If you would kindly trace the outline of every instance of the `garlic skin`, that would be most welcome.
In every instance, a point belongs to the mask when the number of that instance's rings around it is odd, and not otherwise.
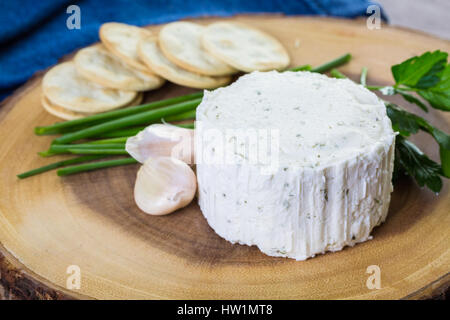
[[[144,163],[148,158],[163,157],[172,157],[180,160],[188,164],[194,164],[194,149],[193,145],[194,141],[194,130],[183,128],[168,124],[152,124],[134,136],[127,139],[125,149],[131,156],[139,162]]]
[[[188,205],[193,199],[196,193],[197,185],[197,180],[194,171],[184,161],[169,157],[159,157],[155,158],[150,158],[142,165],[137,174],[134,191],[134,196],[136,204],[144,212],[151,215],[165,215]]]

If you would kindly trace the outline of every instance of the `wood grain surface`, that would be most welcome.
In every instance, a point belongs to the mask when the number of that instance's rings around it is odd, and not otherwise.
[[[61,178],[51,172],[19,181],[15,174],[58,160],[63,157],[41,158],[35,153],[47,149],[52,137],[34,137],[33,127],[48,124],[57,120],[40,107],[41,75],[37,75],[3,104],[0,110],[0,174],[2,181],[0,192],[0,280],[11,294],[24,298],[55,299],[77,298],[124,299],[374,299],[423,298],[443,294],[450,284],[450,244],[450,194],[448,181],[439,195],[418,187],[407,177],[396,183],[387,221],[373,232],[374,239],[339,252],[321,255],[303,262],[266,256],[253,247],[232,245],[214,233],[204,219],[196,203],[169,216],[150,216],[140,212],[134,203],[132,190],[138,166],[121,167]],[[366,28],[365,20],[269,16],[240,16],[231,18],[257,27],[277,37],[287,48],[292,58],[292,65],[310,64],[317,65],[347,52],[353,53],[354,60],[340,70],[356,80],[363,65],[369,67],[369,84],[391,84],[390,66],[414,55],[437,49],[450,51],[450,43],[426,35],[389,27],[371,31]],[[147,94],[147,101],[183,94],[193,90],[166,83],[161,89]],[[81,268],[81,289],[66,290],[67,269],[72,264]],[[368,290],[366,268],[377,264],[381,270],[381,290]],[[424,116],[441,129],[449,132],[450,116],[433,110]],[[418,134],[414,141],[427,152],[437,158],[437,148],[429,137]],[[403,105],[423,115],[418,109],[398,100]],[[202,24],[218,20],[213,18],[199,20]]]

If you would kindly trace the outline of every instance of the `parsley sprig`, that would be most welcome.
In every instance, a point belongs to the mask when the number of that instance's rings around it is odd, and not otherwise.
[[[405,172],[414,178],[421,187],[425,185],[435,192],[439,192],[442,187],[441,176],[447,177],[450,170],[450,136],[439,129],[433,126],[423,118],[407,111],[392,103],[386,102],[387,114],[391,120],[393,129],[399,133],[396,139],[395,162],[395,168],[397,172],[400,171]],[[428,158],[421,150],[406,138],[413,134],[417,133],[420,129],[430,134],[440,146],[441,165]]]
[[[415,104],[425,111],[428,111],[427,102],[431,107],[445,111],[450,111],[450,65],[447,63],[448,53],[437,50],[433,52],[427,52],[419,56],[413,57],[401,63],[391,67],[392,74],[395,82],[394,86],[381,87],[377,88],[385,95],[399,94],[406,100],[411,103]],[[415,93],[423,99],[412,94]]]
[[[437,193],[442,189],[442,181],[441,177],[450,178],[450,136],[446,133],[430,124],[427,120],[402,108],[394,103],[385,101],[387,114],[392,123],[393,129],[400,134],[396,137],[395,160],[395,175],[406,173],[415,179],[420,186],[425,186]],[[419,56],[413,57],[399,64],[392,66],[391,70],[395,82],[394,86],[376,86],[366,85],[367,68],[362,68],[360,83],[370,90],[377,90],[388,97],[399,93],[406,101],[418,105],[424,112],[428,112],[427,102],[431,107],[445,111],[450,111],[450,68],[447,62],[448,54],[438,50],[433,52],[427,52]],[[432,136],[439,146],[441,164],[432,160],[407,138],[423,130]],[[330,75],[337,78],[346,77],[336,70]]]
[[[450,136],[446,133],[430,124],[427,120],[415,114],[409,112],[399,106],[386,101],[387,114],[391,120],[393,128],[399,135],[396,140],[396,154],[395,159],[396,169],[404,172],[415,178],[419,186],[426,186],[435,192],[439,192],[442,187],[441,176],[450,178]],[[399,64],[392,66],[391,71],[395,81],[395,85],[382,87],[366,86],[370,89],[378,90],[384,95],[390,95],[399,94],[407,101],[416,105],[428,113],[427,104],[433,108],[445,111],[450,111],[450,67],[447,61],[448,53],[437,50],[433,52],[427,52],[419,56],[413,57]],[[432,136],[439,146],[441,164],[434,162],[407,138],[421,130]]]
[[[429,158],[414,144],[410,141],[405,139],[402,135],[396,136],[395,157],[395,170],[404,170],[406,173],[415,178],[420,187],[425,185],[433,191],[437,193],[442,189],[442,181],[440,177],[442,174],[442,169],[440,165]]]

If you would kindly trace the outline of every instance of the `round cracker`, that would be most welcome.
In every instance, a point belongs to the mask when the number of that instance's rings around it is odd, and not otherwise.
[[[153,34],[150,31],[140,27],[119,23],[112,22],[110,23],[105,23],[100,27],[99,34],[101,41],[109,51],[134,68],[144,72],[149,71],[147,66],[141,61],[137,53],[138,44],[141,39]]]
[[[276,69],[284,69],[289,65],[290,61],[288,53],[278,40],[269,35],[258,30],[239,23],[223,22],[218,22],[207,26],[202,36],[202,43],[204,48],[212,54],[235,68],[246,72],[259,71],[266,71]]]
[[[58,65],[49,70],[44,76],[42,84],[43,91],[47,98],[53,103],[73,111],[85,113],[97,113],[119,108],[128,104],[135,99],[137,92],[133,91],[128,91],[106,88],[88,80],[81,76],[76,70],[74,62],[70,61]]]
[[[224,62],[218,59],[204,50],[201,44],[201,35],[206,27],[192,22],[174,22],[166,25],[159,31],[159,46],[167,59],[179,66],[190,71],[206,75],[216,76],[229,75],[238,71]]]
[[[84,113],[72,111],[64,108],[53,103],[42,93],[41,99],[41,103],[45,110],[51,114],[59,118],[66,120],[73,120],[83,118],[94,114],[96,113]],[[142,102],[143,98],[143,94],[139,93],[136,97],[130,104],[124,107],[138,105]]]
[[[42,94],[41,99],[41,103],[45,110],[51,114],[59,118],[66,120],[73,120],[83,118],[92,114],[87,113],[83,113],[72,111],[56,105],[51,102],[44,94]]]
[[[165,80],[158,76],[148,71],[144,72],[132,68],[123,63],[116,57],[109,52],[101,45],[96,45],[79,50],[75,56],[74,61],[78,72],[87,79],[106,87],[130,91],[145,91],[155,89],[161,87]]]
[[[163,54],[158,46],[158,42],[156,37],[151,36],[144,39],[139,43],[138,52],[140,57],[155,73],[172,82],[181,85],[194,88],[207,89],[216,88],[227,84],[231,81],[231,77],[229,76],[212,77],[191,72],[181,68],[168,60]]]

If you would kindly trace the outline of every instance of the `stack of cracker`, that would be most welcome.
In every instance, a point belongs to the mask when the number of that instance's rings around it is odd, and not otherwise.
[[[79,50],[72,61],[62,63],[54,67],[44,76],[42,102],[44,108],[53,115],[67,120],[81,118],[89,115],[138,104],[142,101],[144,91],[153,90],[162,86],[166,80],[184,86],[201,89],[212,89],[226,85],[231,82],[233,73],[244,72],[278,70],[286,68],[290,61],[287,52],[277,40],[265,33],[242,24],[227,22],[220,22],[205,26],[190,22],[174,22],[163,26],[157,36],[147,29],[120,23],[106,23],[101,26],[99,34],[102,43]]]

